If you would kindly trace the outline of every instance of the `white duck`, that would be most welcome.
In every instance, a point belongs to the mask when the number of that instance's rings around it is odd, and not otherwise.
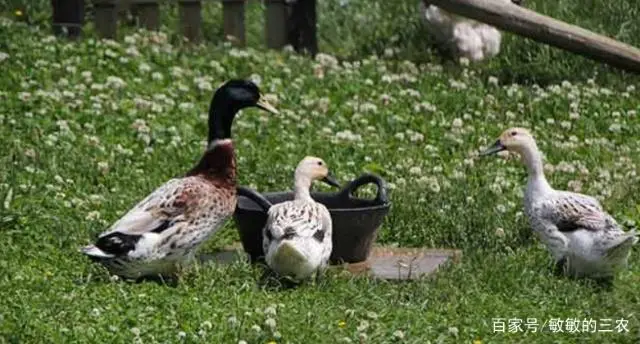
[[[154,191],[97,238],[96,244],[84,247],[81,251],[93,260],[101,263],[112,273],[125,278],[134,279],[147,276],[171,276],[184,264],[190,261],[196,248],[212,234],[216,232],[233,213],[236,205],[236,168],[234,148],[231,138],[231,126],[236,113],[243,108],[254,106],[274,113],[278,113],[273,107],[261,99],[258,87],[250,81],[238,80],[231,80],[218,89],[213,96],[209,111],[209,130],[208,147],[199,163],[183,177],[172,179]]]
[[[575,277],[605,278],[613,276],[616,270],[626,266],[631,247],[638,241],[638,233],[634,230],[627,232],[623,231],[613,218],[605,211],[597,200],[587,195],[553,189],[545,178],[541,154],[532,135],[524,128],[512,128],[503,132],[495,144],[481,155],[487,155],[507,150],[519,153],[528,170],[528,180],[524,200],[525,210],[532,228],[546,245],[552,254],[558,267],[563,267],[565,274]]]
[[[338,182],[332,177],[325,162],[321,159],[316,157],[305,157],[299,164],[295,171],[294,200],[275,204],[268,210],[268,218],[263,231],[263,246],[266,262],[269,267],[281,276],[286,276],[296,280],[301,280],[309,277],[316,272],[324,269],[327,265],[332,249],[332,222],[330,214],[326,207],[312,199],[310,195],[310,188],[313,180],[320,180],[332,186],[339,186]]]
[[[471,19],[450,13],[434,5],[426,5],[424,1],[420,1],[420,11],[424,14],[425,23],[431,33],[435,39],[436,43],[447,48],[455,55],[459,58],[463,57],[475,62],[484,60],[493,57],[499,53],[501,44],[501,32],[494,27]],[[511,2],[519,5],[521,0],[500,0],[504,2]]]

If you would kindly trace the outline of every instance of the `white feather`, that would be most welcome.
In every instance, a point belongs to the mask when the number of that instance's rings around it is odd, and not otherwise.
[[[499,54],[502,36],[499,30],[492,26],[467,18],[453,14],[432,5],[426,6],[421,0],[420,5],[420,10],[424,17],[426,26],[435,39],[436,43],[447,47],[459,58],[465,58],[471,61],[481,61]],[[501,0],[505,2],[511,2],[508,0]]]

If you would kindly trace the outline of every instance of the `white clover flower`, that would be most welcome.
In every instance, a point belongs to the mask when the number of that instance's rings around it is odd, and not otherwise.
[[[151,75],[152,79],[158,81],[160,81],[164,79],[164,76],[159,72],[153,72]]]
[[[266,326],[272,330],[277,326],[276,320],[272,318],[267,318],[264,323],[265,325]]]
[[[439,193],[441,189],[440,185],[437,178],[435,177],[428,177],[427,182],[428,188],[434,193]]]
[[[109,168],[109,164],[108,163],[104,161],[101,161],[97,163],[97,166],[101,173],[102,172],[104,174],[108,172]]]
[[[128,35],[124,37],[124,42],[128,44],[135,44],[136,42],[136,36],[132,35]]]
[[[30,158],[35,158],[36,156],[36,151],[33,149],[29,148],[24,151],[24,155]]]
[[[258,74],[254,73],[250,75],[249,79],[257,85],[260,86],[262,82],[262,77]]]
[[[324,53],[318,53],[315,58],[315,59],[320,65],[333,68],[338,67],[338,61],[334,56]]]
[[[275,316],[277,314],[276,305],[271,305],[266,308],[265,307],[264,314],[266,315],[270,315]]]
[[[361,111],[366,113],[369,112],[374,113],[378,111],[378,109],[376,105],[375,104],[366,102],[366,103],[361,104],[359,108],[360,110]]]
[[[179,109],[183,111],[187,111],[192,110],[196,107],[195,106],[193,103],[187,102],[183,102],[185,103],[180,103],[178,106]]]
[[[118,77],[114,76],[108,76],[106,81],[106,85],[107,87],[111,87],[117,89],[123,88],[126,86],[126,82],[122,79]]]
[[[229,50],[229,56],[237,58],[245,58],[250,56],[250,53],[246,50],[235,48],[233,48]]]
[[[350,141],[357,142],[362,140],[362,138],[360,134],[356,134],[352,132],[349,130],[345,130],[336,133],[335,136],[337,139],[345,141]]]
[[[449,79],[449,83],[450,87],[455,89],[462,90],[467,89],[467,85],[463,82],[452,79]]]
[[[141,55],[138,49],[134,46],[130,46],[125,49],[125,53],[128,55],[135,57],[139,57]],[[141,72],[145,72],[141,69],[140,70]]]
[[[569,181],[568,186],[567,184],[568,189],[574,192],[581,192],[582,190],[582,182],[578,180],[571,180],[573,181]]]
[[[359,332],[363,332],[367,330],[368,329],[370,325],[368,321],[366,320],[361,320],[361,321],[357,327],[357,331]]]
[[[93,308],[91,312],[92,316],[97,317],[99,317],[101,314],[100,309],[96,308]]]
[[[452,122],[451,126],[453,127],[451,128],[455,128],[457,129],[462,128],[463,124],[464,124],[463,120],[459,118],[455,118]]]

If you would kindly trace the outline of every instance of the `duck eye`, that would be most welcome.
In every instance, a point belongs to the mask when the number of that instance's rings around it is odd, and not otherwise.
[[[317,163],[320,167],[321,165],[322,167],[323,163],[322,161],[318,161]]]
[[[517,132],[516,131],[512,131],[510,134],[512,135],[510,136],[516,136],[517,134]]]

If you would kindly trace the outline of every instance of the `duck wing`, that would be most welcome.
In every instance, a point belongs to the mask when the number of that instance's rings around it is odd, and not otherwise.
[[[83,252],[89,255],[106,257],[121,256],[135,249],[136,244],[143,235],[160,235],[165,231],[185,221],[190,210],[195,207],[202,191],[198,186],[197,177],[188,177],[186,178],[172,179],[154,191],[116,222],[105,232],[100,235],[95,245],[86,247]]]
[[[562,232],[569,232],[581,229],[585,229],[593,231],[599,231],[616,225],[615,220],[605,211],[597,200],[591,197],[580,194],[567,192],[563,192],[554,197],[544,202],[541,209],[542,215],[557,226],[558,230]]]

